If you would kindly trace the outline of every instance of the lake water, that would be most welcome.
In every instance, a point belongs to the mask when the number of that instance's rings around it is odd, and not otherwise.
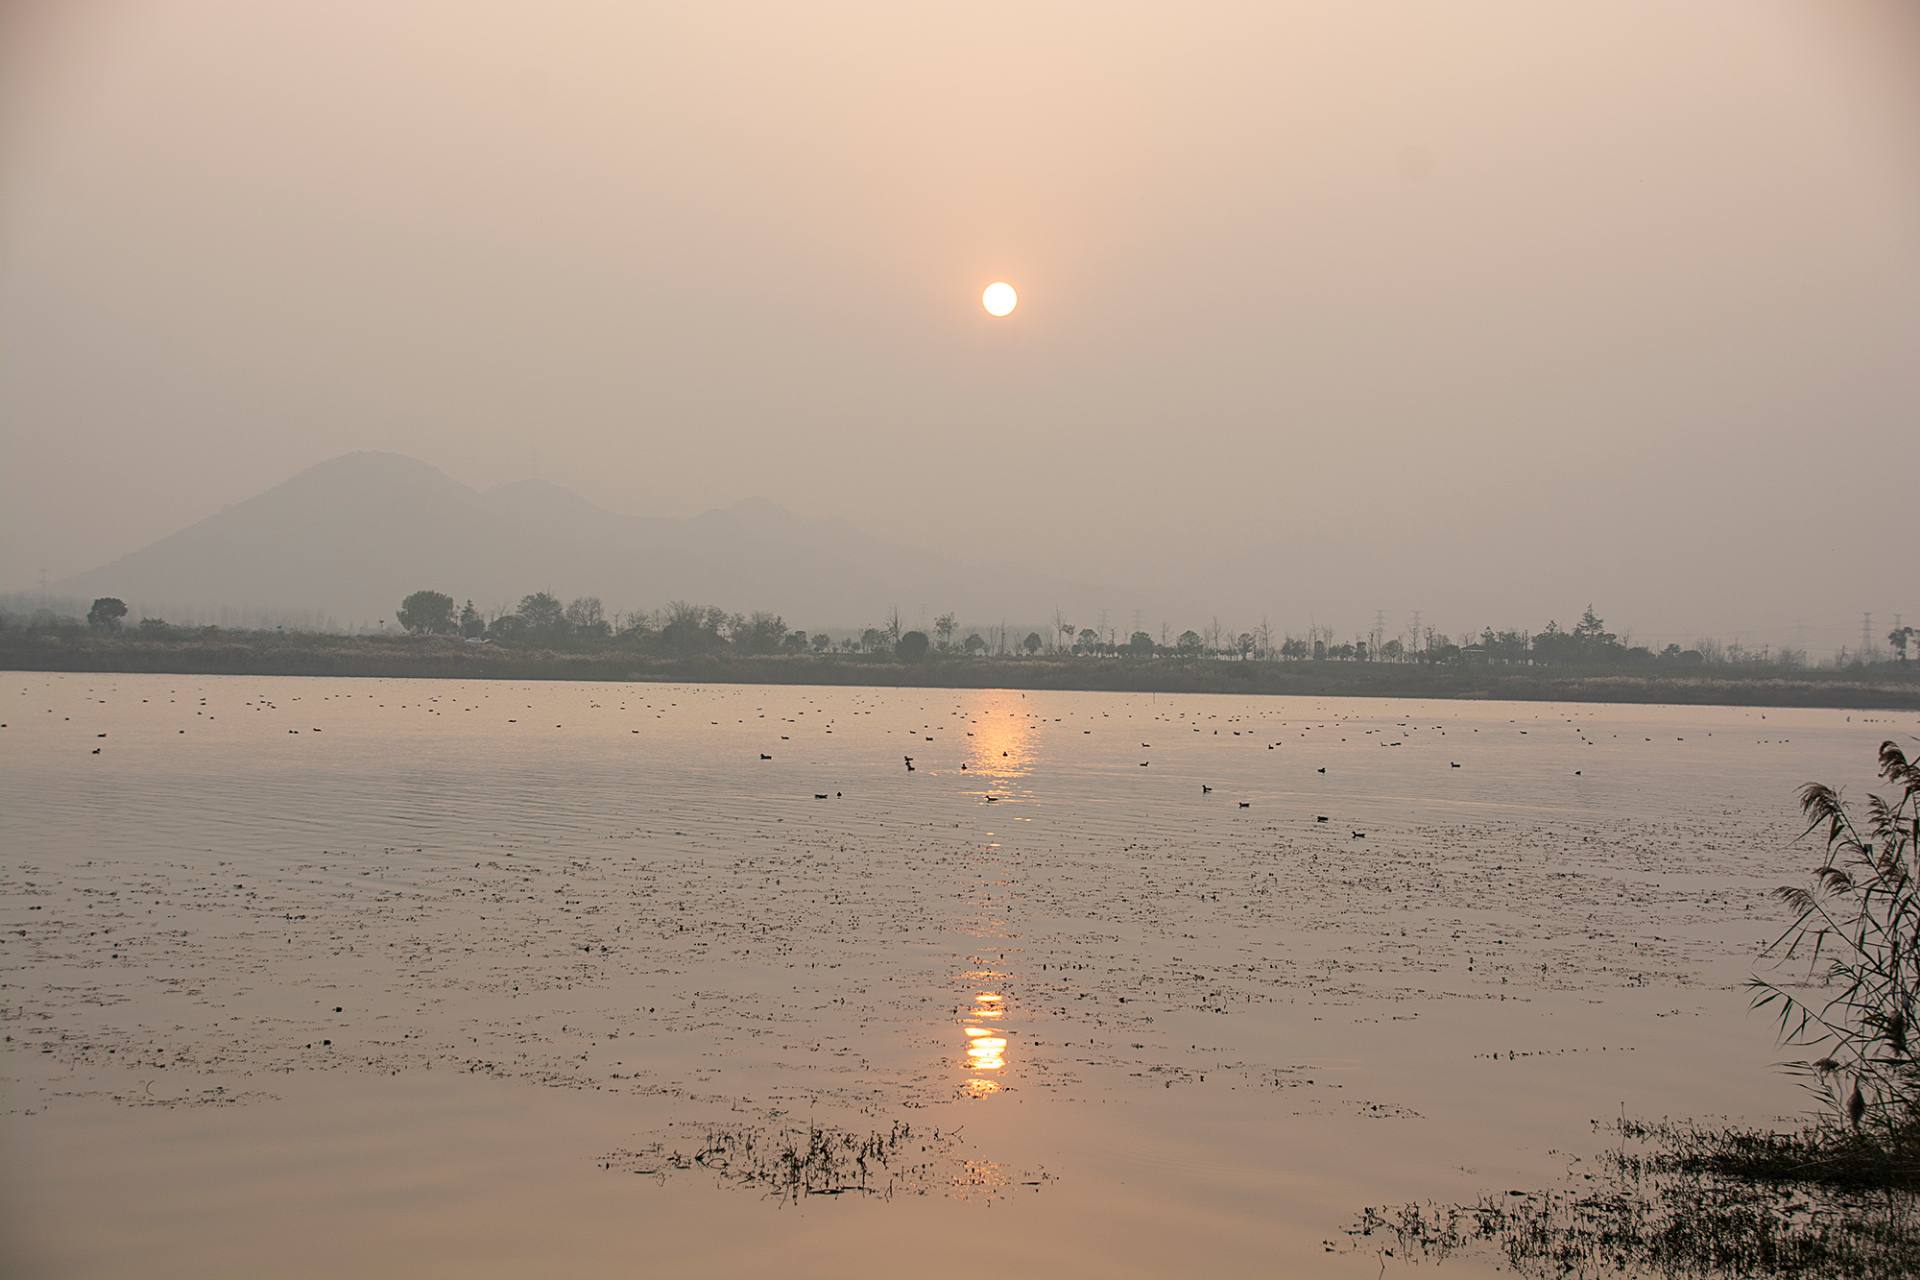
[[[1866,790],[1879,742],[1920,728],[1914,713],[913,690],[9,674],[0,677],[0,1270],[9,1275],[674,1274],[922,1275],[1376,1275],[1403,1265],[1345,1232],[1364,1206],[1548,1185],[1606,1142],[1590,1123],[1626,1114],[1768,1121],[1806,1105],[1740,985],[1782,919],[1767,890],[1812,866],[1792,794],[1810,778]],[[1483,1275],[1490,1263],[1464,1257],[1442,1273]]]

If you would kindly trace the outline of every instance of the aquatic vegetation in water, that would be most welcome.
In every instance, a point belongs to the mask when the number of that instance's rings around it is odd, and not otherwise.
[[[1912,1185],[1893,1187],[1820,1176],[1841,1167],[1822,1160],[1826,1145],[1819,1133],[1782,1134],[1742,1130],[1705,1130],[1674,1124],[1644,1125],[1618,1122],[1619,1145],[1559,1189],[1484,1195],[1476,1204],[1412,1204],[1367,1208],[1348,1232],[1353,1243],[1376,1247],[1383,1258],[1442,1260],[1460,1253],[1497,1253],[1520,1275],[1590,1277],[1626,1275],[1777,1277],[1846,1276],[1870,1278],[1920,1274],[1920,1198]]]
[[[804,1129],[747,1127],[706,1130],[690,1153],[658,1142],[637,1151],[616,1151],[602,1158],[602,1169],[662,1177],[697,1169],[716,1175],[724,1183],[756,1189],[794,1203],[804,1197],[852,1195],[886,1198],[943,1191],[962,1198],[974,1194],[993,1195],[1015,1186],[1038,1188],[1053,1180],[1045,1172],[1015,1177],[997,1163],[964,1156],[959,1134],[954,1130],[916,1129],[907,1122],[895,1122],[888,1130],[863,1132],[809,1125]]]

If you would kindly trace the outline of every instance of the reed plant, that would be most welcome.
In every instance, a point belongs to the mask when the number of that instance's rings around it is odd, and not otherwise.
[[[1765,951],[1777,977],[1756,977],[1750,982],[1754,1005],[1777,1014],[1781,1042],[1810,1050],[1808,1058],[1786,1064],[1822,1099],[1833,1134],[1830,1153],[1886,1163],[1887,1181],[1911,1184],[1920,1163],[1920,1060],[1915,1054],[1914,1029],[1920,1003],[1920,803],[1920,769],[1894,741],[1880,746],[1879,773],[1892,790],[1852,806],[1832,787],[1809,782],[1799,795],[1809,834],[1821,834],[1825,854],[1808,885],[1781,887],[1775,894],[1793,912],[1791,922]],[[1807,969],[1796,979],[1786,973],[1802,963]]]

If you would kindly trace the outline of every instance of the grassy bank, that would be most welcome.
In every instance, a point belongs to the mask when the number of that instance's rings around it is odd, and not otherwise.
[[[613,647],[563,651],[417,637],[254,633],[191,634],[156,637],[122,634],[18,632],[0,636],[0,667],[17,670],[486,679],[633,680],[883,686],[1489,699],[1906,709],[1920,708],[1920,677],[1900,667],[1752,674],[1733,668],[1664,672],[1585,671],[1569,668],[1314,661],[1276,662],[1175,658],[980,657],[934,655],[919,663],[861,654],[657,657]]]

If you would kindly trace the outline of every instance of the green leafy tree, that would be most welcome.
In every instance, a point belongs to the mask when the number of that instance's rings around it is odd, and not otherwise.
[[[517,611],[525,631],[543,638],[551,638],[556,636],[566,627],[565,608],[560,600],[550,592],[540,591],[523,597]]]
[[[1129,637],[1127,648],[1130,655],[1139,658],[1150,657],[1154,650],[1154,643],[1151,635],[1145,631],[1137,630]]]
[[[1624,648],[1618,636],[1607,630],[1590,603],[1571,633],[1575,653],[1581,660],[1589,662],[1607,662],[1617,660]]]
[[[1590,647],[1606,647],[1617,643],[1617,636],[1605,630],[1604,623],[1595,612],[1590,602],[1584,612],[1580,622],[1576,624],[1573,633],[1576,639]]]
[[[461,609],[458,620],[459,631],[463,637],[476,638],[483,636],[486,630],[486,623],[469,598]]]
[[[430,590],[419,590],[406,596],[396,616],[402,627],[410,633],[426,635],[449,634],[455,630],[455,603],[450,595]]]
[[[733,642],[737,648],[749,654],[769,654],[781,652],[789,630],[780,615],[758,610],[746,619],[737,621],[733,628]]]
[[[684,656],[717,652],[725,642],[721,630],[726,621],[726,614],[717,607],[696,605],[676,600],[667,607],[665,621],[660,629],[660,643],[670,653]]]
[[[985,651],[987,647],[987,641],[977,632],[967,634],[962,646],[967,654],[977,656]]]
[[[831,636],[824,632],[819,632],[812,635],[810,642],[814,652],[824,654],[829,650],[832,644]]]
[[[1038,632],[1030,632],[1022,642],[1022,646],[1029,655],[1036,655],[1043,646],[1044,641]]]
[[[119,629],[122,621],[128,612],[128,607],[120,598],[110,597],[101,597],[94,600],[87,615],[87,624],[95,630],[114,631]]]
[[[952,612],[936,616],[934,630],[938,649],[945,651],[951,648],[957,620]]]
[[[1187,657],[1196,656],[1202,652],[1204,645],[1202,638],[1197,632],[1190,629],[1182,632],[1176,641],[1176,648],[1179,653]]]
[[[931,643],[926,633],[915,630],[905,632],[895,644],[895,655],[902,660],[910,662],[917,662],[925,659],[931,647]]]
[[[1101,647],[1100,637],[1097,631],[1090,627],[1081,629],[1077,635],[1074,652],[1084,654],[1095,654],[1099,652]]]
[[[1577,655],[1578,643],[1572,634],[1561,629],[1555,620],[1550,620],[1544,629],[1532,637],[1530,647],[1533,660],[1538,663],[1549,664],[1570,661]]]

